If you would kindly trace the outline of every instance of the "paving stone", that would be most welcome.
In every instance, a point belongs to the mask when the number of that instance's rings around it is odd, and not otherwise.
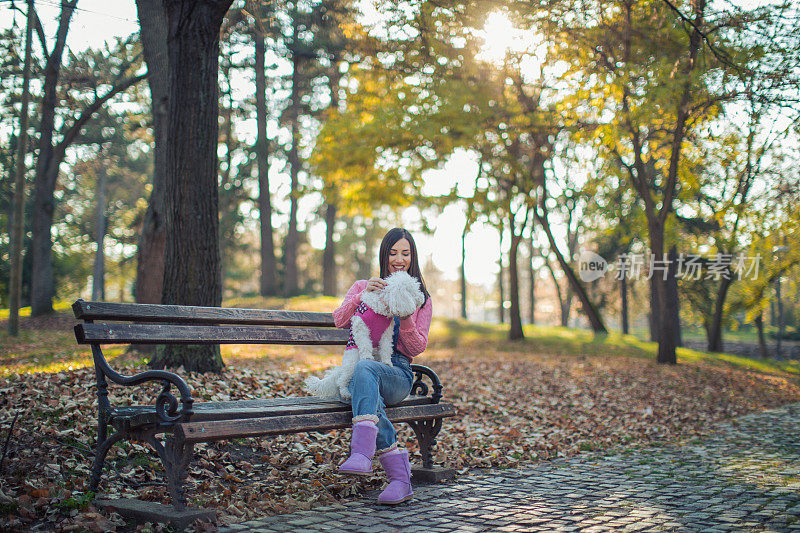
[[[800,485],[795,480],[800,474],[800,404],[795,404],[738,418],[733,423],[718,425],[712,433],[686,444],[661,442],[656,447],[612,450],[610,454],[592,454],[511,469],[487,470],[467,475],[446,486],[417,486],[414,501],[391,509],[376,505],[371,499],[355,500],[288,515],[268,517],[218,529],[222,532],[258,531],[271,532],[329,531],[334,532],[411,532],[472,533],[494,531],[581,531],[590,532],[613,531],[800,531]]]

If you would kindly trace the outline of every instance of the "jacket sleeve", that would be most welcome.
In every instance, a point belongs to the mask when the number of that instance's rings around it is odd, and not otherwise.
[[[361,295],[367,284],[367,280],[359,280],[353,284],[346,294],[342,303],[333,313],[334,323],[337,328],[346,328],[350,327],[350,322],[360,302]]]
[[[412,358],[420,354],[426,349],[432,317],[432,304],[430,296],[425,304],[413,314],[409,317],[400,321],[400,326],[398,342],[398,349],[405,355]]]

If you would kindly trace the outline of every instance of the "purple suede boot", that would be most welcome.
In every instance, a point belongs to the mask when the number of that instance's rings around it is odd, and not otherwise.
[[[378,503],[382,504],[393,505],[412,499],[413,493],[410,480],[411,472],[408,451],[402,451],[395,453],[387,453],[378,457],[386,473],[389,480],[389,484],[378,497]]]
[[[338,469],[340,473],[359,475],[369,475],[373,472],[372,465],[372,459],[375,453],[376,447],[376,439],[378,430],[377,426],[373,423],[365,421],[360,421],[353,424],[353,432],[351,440],[351,453],[349,457]]]

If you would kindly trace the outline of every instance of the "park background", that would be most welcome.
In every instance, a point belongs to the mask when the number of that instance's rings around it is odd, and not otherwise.
[[[569,2],[233,2],[198,2],[205,9],[224,9],[217,28],[197,24],[193,60],[169,61],[169,20],[159,2],[34,2],[30,61],[25,61],[28,1],[2,1],[3,76],[0,82],[0,225],[0,306],[10,332],[2,334],[5,390],[59,391],[41,385],[84,377],[89,353],[72,345],[68,307],[75,298],[331,311],[352,281],[377,272],[377,245],[387,229],[402,224],[414,233],[436,313],[429,356],[453,375],[453,394],[467,413],[469,394],[499,394],[509,373],[535,380],[517,390],[543,390],[554,411],[535,423],[549,428],[573,423],[564,391],[579,390],[557,376],[590,376],[592,394],[610,394],[634,410],[627,416],[607,412],[572,436],[532,430],[522,409],[517,432],[455,461],[461,467],[490,465],[580,451],[618,442],[697,430],[710,420],[796,398],[800,244],[798,140],[800,44],[797,7],[790,2],[623,1]],[[119,363],[222,371],[228,382],[242,372],[263,372],[247,395],[268,384],[274,392],[300,392],[295,373],[322,369],[335,355],[227,349],[188,359],[152,360],[153,354],[119,354]],[[615,266],[627,255],[668,262],[664,275],[584,280],[580,256],[591,251]],[[460,421],[458,430],[493,436],[493,408],[485,408],[475,420]],[[78,486],[48,490],[48,503],[78,501],[87,510]],[[655,375],[667,396],[655,399],[639,391]],[[702,275],[693,280],[679,270],[690,256],[701,263]],[[203,100],[202,118],[168,98]],[[681,387],[703,391],[698,406],[676,398]],[[478,355],[488,352],[505,361],[495,375]],[[739,258],[758,258],[758,270],[741,273],[736,267]],[[177,20],[193,20],[176,2],[167,2]],[[165,227],[170,218],[196,220],[178,230]],[[14,408],[5,406],[4,426],[11,436]],[[328,486],[328,494],[347,494],[350,488]],[[475,393],[476,376],[493,376]],[[702,384],[687,376],[689,366],[700,372]],[[657,363],[685,363],[666,370]],[[456,439],[444,451],[465,446]]]

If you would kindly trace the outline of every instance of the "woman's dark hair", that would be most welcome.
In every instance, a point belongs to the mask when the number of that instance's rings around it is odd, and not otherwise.
[[[405,239],[409,242],[411,255],[411,262],[408,269],[408,274],[420,281],[422,291],[426,299],[431,298],[427,289],[419,266],[417,249],[413,238],[407,230],[403,228],[392,228],[384,237],[381,243],[379,251],[380,277],[385,279],[389,274],[389,253],[392,247],[401,239]]]

